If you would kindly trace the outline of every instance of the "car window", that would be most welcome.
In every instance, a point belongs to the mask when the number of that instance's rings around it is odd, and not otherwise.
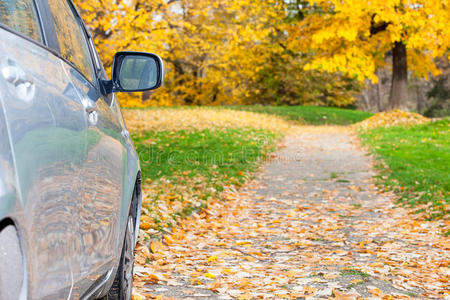
[[[33,0],[0,0],[0,23],[36,41],[42,42],[42,38],[41,31],[37,16],[36,11]]]
[[[53,16],[57,36],[62,57],[63,57],[75,65],[88,79],[92,81],[94,76],[90,54],[85,36],[79,23],[75,16],[71,7],[66,0],[49,0],[48,3]]]

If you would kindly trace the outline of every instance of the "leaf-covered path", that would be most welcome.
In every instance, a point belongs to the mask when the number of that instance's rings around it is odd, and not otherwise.
[[[292,299],[337,297],[341,299],[402,297],[437,298],[449,297],[449,274],[450,253],[449,238],[442,237],[442,227],[449,225],[442,221],[422,221],[407,209],[395,207],[389,194],[379,194],[372,181],[371,159],[358,147],[358,142],[349,129],[340,127],[304,127],[299,134],[286,138],[284,147],[272,157],[258,177],[244,189],[227,195],[228,201],[211,203],[208,210],[181,222],[162,242],[138,248],[138,264],[135,268],[135,286],[138,294],[147,298],[178,299],[264,299],[283,298]]]

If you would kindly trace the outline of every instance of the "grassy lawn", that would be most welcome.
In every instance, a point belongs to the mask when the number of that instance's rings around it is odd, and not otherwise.
[[[261,113],[277,115],[289,120],[298,121],[308,125],[350,125],[361,121],[372,116],[372,113],[354,110],[328,107],[306,106],[261,106],[254,105],[250,106],[227,106],[226,108],[238,110],[243,110]]]
[[[383,171],[378,180],[389,189],[395,191],[403,202],[413,207],[424,204],[421,209],[430,210],[430,218],[441,217],[449,213],[448,208],[450,201],[450,140],[449,119],[410,127],[403,127],[377,128],[359,133],[363,142],[369,146],[375,154],[383,160],[386,165],[379,164]]]

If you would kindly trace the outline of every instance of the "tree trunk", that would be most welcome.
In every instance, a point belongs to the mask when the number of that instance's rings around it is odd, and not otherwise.
[[[419,114],[422,114],[423,111],[425,106],[425,97],[423,93],[421,87],[419,82],[416,90],[417,94],[417,110]]]
[[[381,77],[382,75],[380,71],[378,70],[377,69],[376,74],[377,76],[379,80],[378,79],[377,86],[377,95],[376,99],[377,111],[380,112],[382,111],[381,100],[381,86],[382,82]]]
[[[392,82],[390,96],[390,108],[395,109],[399,108],[405,110],[408,96],[407,83],[407,59],[406,46],[401,42],[395,42],[393,50],[393,56],[392,61],[393,67]]]
[[[367,88],[363,90],[361,95],[362,101],[364,105],[364,111],[369,111],[371,107],[370,102],[369,91]]]

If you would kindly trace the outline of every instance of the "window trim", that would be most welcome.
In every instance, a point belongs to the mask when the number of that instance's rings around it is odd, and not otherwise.
[[[95,55],[96,50],[92,48],[92,46],[96,47],[95,46],[93,42],[92,37],[87,28],[78,10],[74,4],[72,0],[66,0],[71,8],[79,25],[82,28],[80,28],[83,33],[86,45],[88,49],[90,57],[92,68],[93,69],[96,81],[98,81],[100,77],[99,75],[99,71],[100,71],[98,63],[101,64],[101,61],[96,61],[100,59],[99,58],[97,59]]]
[[[93,39],[88,33],[85,25],[77,9],[71,0],[61,0],[68,3],[82,32],[89,54],[91,63],[91,67],[94,75],[92,80],[83,74],[76,65],[62,56],[57,37],[52,13],[48,4],[47,0],[32,0],[35,6],[37,20],[42,36],[42,41],[37,41],[12,28],[0,23],[0,28],[40,47],[49,52],[67,64],[82,76],[92,87],[96,89],[103,99],[103,94],[101,91],[100,82],[103,77],[101,65],[99,70],[92,52],[97,50],[91,48],[96,46],[89,41]],[[99,57],[98,57],[100,65],[102,63]]]
[[[105,95],[103,91],[102,84],[102,80],[108,80],[106,72],[104,72],[104,67],[100,57],[98,54],[94,41],[77,8],[74,4],[72,0],[66,0],[71,7],[78,22],[83,32],[87,47],[91,58],[91,62],[94,73],[95,83],[89,80],[80,72],[96,89],[100,96],[107,104],[110,108],[114,101],[109,95]],[[78,68],[74,67],[78,70],[79,72]]]
[[[47,51],[59,59],[66,63],[86,79],[86,81],[90,83],[93,87],[99,90],[91,81],[91,80],[86,77],[74,64],[63,57],[61,56],[60,52],[55,50],[55,49],[41,43],[7,26],[1,23],[0,24],[0,29],[4,30],[25,40],[32,43],[37,46]],[[97,80],[97,76],[95,76],[96,78]]]
[[[55,31],[53,16],[48,5],[47,0],[31,0],[35,3],[38,16],[38,20],[42,32],[45,37],[42,42],[37,41],[7,26],[0,22],[0,28],[4,30],[20,37],[51,53],[59,59],[66,63],[75,70],[89,82],[94,88],[98,89],[78,68],[73,63],[66,59],[62,56],[56,34],[56,29]],[[97,77],[94,70],[95,80]],[[47,20],[42,23],[43,19]],[[91,54],[90,49],[89,50],[89,54]]]
[[[52,49],[56,53],[60,54],[60,50],[59,43],[57,38],[56,31],[54,23],[53,16],[51,13],[47,0],[32,0],[35,2],[39,17],[43,34],[45,37],[45,43],[48,48]]]
[[[68,60],[62,57],[59,46],[54,25],[53,16],[48,5],[47,0],[32,0],[36,5],[37,14],[39,15],[38,20],[40,26],[44,36],[42,42],[37,41],[10,27],[0,22],[0,28],[38,46],[49,52],[69,65],[73,68],[79,73],[89,82],[95,87],[95,86],[83,73],[79,71],[78,67]],[[46,22],[42,23],[42,15],[46,15]],[[56,41],[56,43],[49,45],[50,40]],[[90,55],[90,49],[89,52]]]
[[[84,78],[97,92],[100,98],[110,107],[113,102],[109,97],[102,92],[102,85],[101,87],[103,76],[103,66],[100,57],[95,54],[97,50],[96,49],[92,37],[88,31],[86,26],[77,9],[72,0],[59,0],[62,1],[67,1],[72,11],[84,38],[86,46],[87,46],[90,58],[92,71],[93,71],[93,80],[89,79],[75,64],[68,60],[63,57],[59,51],[58,57],[68,64]],[[100,65],[100,68],[97,67],[96,60],[95,56],[98,57],[98,61]],[[42,1],[48,1],[46,0],[39,0]],[[50,7],[49,9],[51,14]],[[55,35],[56,37],[56,30]],[[109,99],[110,101],[106,100]]]
[[[32,42],[37,45],[46,47],[47,43],[46,35],[44,26],[43,25],[39,7],[35,0],[30,0],[30,4],[34,5],[34,9],[36,20],[37,25],[40,33],[41,41],[38,41],[28,36],[21,32],[16,30],[11,27],[6,25],[6,24],[0,22],[0,28],[5,30],[11,33],[19,36],[27,40]]]
[[[61,50],[59,46],[59,41],[56,33],[55,24],[52,12],[49,5],[47,0],[36,0],[45,4],[43,8],[50,17],[52,18],[47,20],[52,24],[47,24],[54,30],[50,29],[52,35],[57,44],[53,50],[58,57],[66,63],[68,64],[80,74],[98,91],[100,90],[96,83],[93,83],[99,80],[98,79],[97,72],[94,63],[92,59],[92,55],[90,47],[85,34],[84,26],[81,26],[82,23],[79,22],[82,20],[72,1],[70,0],[56,0],[59,1],[65,1],[69,6],[70,10],[73,15],[75,20],[84,39],[88,52],[92,72],[93,78],[89,79],[74,63],[62,56]],[[57,47],[57,52],[55,51]]]

